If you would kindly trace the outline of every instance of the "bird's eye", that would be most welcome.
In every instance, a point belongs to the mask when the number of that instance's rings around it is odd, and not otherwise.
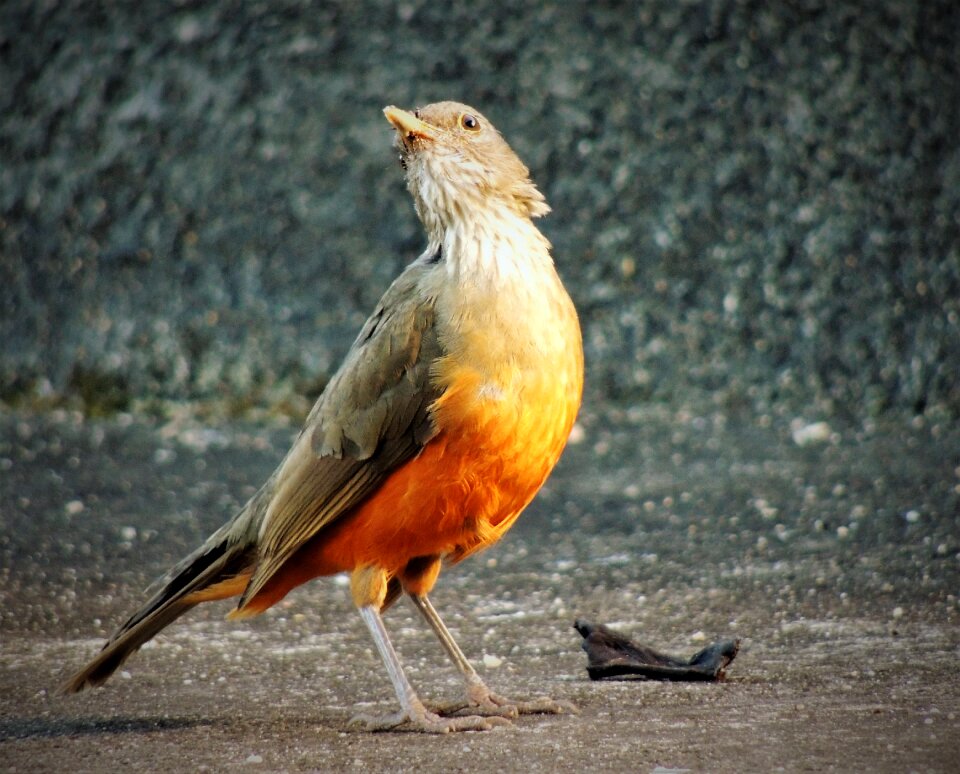
[[[473,132],[476,132],[480,130],[480,122],[474,115],[467,113],[463,113],[460,117],[460,124],[463,129]]]

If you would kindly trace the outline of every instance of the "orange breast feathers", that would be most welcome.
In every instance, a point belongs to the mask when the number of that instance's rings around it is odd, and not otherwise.
[[[579,394],[559,394],[556,385],[564,381],[547,379],[526,387],[523,399],[496,393],[497,389],[484,384],[476,373],[458,373],[454,367],[448,387],[434,407],[441,432],[416,457],[391,474],[378,491],[349,516],[330,526],[305,548],[310,555],[304,575],[325,575],[370,565],[381,567],[391,573],[399,572],[411,557],[437,555],[456,561],[498,540],[543,484],[563,450],[579,404]]]

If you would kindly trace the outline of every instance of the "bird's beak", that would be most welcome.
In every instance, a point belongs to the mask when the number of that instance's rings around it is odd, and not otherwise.
[[[393,106],[386,106],[383,111],[387,119],[395,128],[401,137],[409,139],[417,138],[430,139],[435,139],[437,135],[436,129],[409,112]]]

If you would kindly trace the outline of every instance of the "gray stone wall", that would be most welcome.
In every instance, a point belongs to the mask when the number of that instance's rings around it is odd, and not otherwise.
[[[7,405],[75,405],[91,412],[157,409],[184,400],[242,411],[253,406],[298,413],[324,384],[374,301],[423,244],[380,108],[452,98],[473,104],[492,118],[528,164],[555,211],[542,225],[581,313],[588,360],[588,400],[849,416],[960,410],[960,6],[952,0],[933,2],[686,2],[592,3],[362,2],[88,3],[12,0],[0,6],[0,397]]]

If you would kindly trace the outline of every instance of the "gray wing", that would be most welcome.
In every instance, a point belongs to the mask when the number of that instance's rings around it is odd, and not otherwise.
[[[314,406],[298,439],[268,486],[271,493],[260,529],[257,564],[237,608],[241,608],[254,597],[277,571],[306,542],[373,493],[393,470],[415,456],[437,432],[429,409],[441,392],[431,382],[432,365],[442,354],[435,325],[435,299],[423,295],[418,282],[429,267],[414,263],[395,281],[361,331],[344,362]]]

